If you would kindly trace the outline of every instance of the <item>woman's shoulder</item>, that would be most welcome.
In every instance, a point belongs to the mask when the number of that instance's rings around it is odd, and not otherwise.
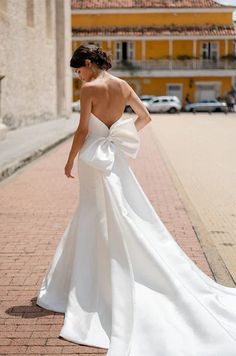
[[[94,90],[104,87],[106,87],[108,83],[109,85],[116,84],[122,85],[123,87],[128,86],[128,83],[124,80],[118,77],[109,74],[109,78],[108,76],[105,80],[92,80],[94,81],[84,83],[82,87],[81,88],[93,90],[94,88]]]
[[[124,97],[128,97],[130,94],[131,88],[129,84],[124,80],[118,77],[112,76],[114,75],[109,75],[108,81],[98,80],[100,81],[92,80],[94,81],[84,83],[82,87],[81,86],[82,91],[82,95],[91,96],[93,97],[102,96],[109,91],[114,92],[112,93],[117,92],[117,93],[121,91]]]

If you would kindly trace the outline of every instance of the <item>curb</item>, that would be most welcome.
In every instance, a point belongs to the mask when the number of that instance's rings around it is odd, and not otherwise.
[[[0,168],[0,182],[4,180],[9,177],[16,172],[16,171],[25,166],[34,160],[64,141],[74,135],[74,131],[64,136],[57,139],[52,143],[49,143],[43,146],[42,146],[35,150],[29,152],[23,156],[12,162]]]

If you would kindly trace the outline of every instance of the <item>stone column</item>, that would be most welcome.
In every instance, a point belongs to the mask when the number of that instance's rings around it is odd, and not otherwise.
[[[57,81],[57,115],[60,117],[69,117],[71,113],[72,89],[72,74],[71,69],[69,66],[69,61],[71,54],[72,50],[71,45],[71,19],[70,0],[58,0],[55,2],[56,6],[56,65],[57,69],[56,73]]]
[[[63,0],[57,0],[56,5],[56,64],[57,72],[56,70],[57,82],[57,115],[62,117],[65,113],[65,59],[65,34],[64,27],[65,23],[64,14],[64,7]]]

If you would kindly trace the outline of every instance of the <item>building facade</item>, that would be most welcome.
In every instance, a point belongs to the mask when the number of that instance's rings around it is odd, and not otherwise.
[[[72,46],[73,50],[81,44],[94,43],[111,52],[113,59],[113,66],[110,73],[126,80],[134,89],[138,95],[177,95],[183,103],[185,97],[188,93],[192,101],[222,97],[234,86],[236,87],[236,28],[233,22],[233,12],[235,8],[221,5],[213,0],[178,0],[174,1],[158,0],[129,0],[125,1],[103,0],[99,1],[93,0],[72,0]],[[74,100],[78,99],[81,84],[78,79],[74,78]]]
[[[71,5],[70,0],[44,0],[40,1],[34,0],[0,0],[0,76],[1,80],[0,103],[0,115],[2,122],[8,129],[12,129],[60,117],[69,117],[71,113],[72,89],[72,78],[69,63],[71,55]]]

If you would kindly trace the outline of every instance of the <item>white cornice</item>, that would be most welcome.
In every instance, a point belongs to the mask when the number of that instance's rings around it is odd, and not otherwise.
[[[185,35],[180,36],[178,35],[175,36],[161,35],[160,36],[156,35],[145,36],[141,35],[137,36],[125,34],[124,35],[116,36],[102,35],[104,36],[98,35],[76,36],[72,36],[72,41],[92,41],[96,40],[100,41],[109,40],[122,40],[126,39],[133,40],[182,40],[195,40],[226,39],[236,39],[236,34],[234,35],[217,35],[213,36],[207,35],[199,35],[197,36]]]
[[[141,78],[146,77],[144,78],[155,77],[209,77],[226,77],[226,76],[230,77],[235,76],[235,70],[180,70],[174,70],[172,71],[168,70],[164,70],[132,71],[134,72],[128,71],[112,70],[112,68],[108,71],[112,74],[119,77],[130,77],[128,78],[136,77]]]
[[[196,13],[218,13],[216,12],[225,13],[231,13],[236,10],[236,5],[235,7],[229,6],[231,7],[223,8],[180,8],[182,9],[176,8],[157,8],[159,9],[153,8],[124,8],[102,9],[75,9],[71,10],[71,14],[73,15],[90,14],[101,14],[99,15],[108,14],[134,14],[145,13],[192,13],[193,15]]]

